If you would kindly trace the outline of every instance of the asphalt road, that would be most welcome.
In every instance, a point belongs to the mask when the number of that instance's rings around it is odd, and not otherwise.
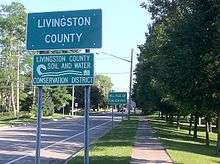
[[[83,148],[84,128],[84,117],[75,117],[77,118],[56,121],[46,122],[42,123],[42,133],[41,156],[41,164],[58,164],[63,163],[74,154],[76,154],[79,150]],[[10,127],[0,128],[0,164],[34,164],[35,160],[35,149],[36,143],[35,139],[36,135],[36,125],[28,125],[30,126]],[[90,116],[90,142],[102,136],[111,129],[111,116],[110,113],[98,116]],[[122,117],[118,114],[115,113],[114,122],[120,121]]]

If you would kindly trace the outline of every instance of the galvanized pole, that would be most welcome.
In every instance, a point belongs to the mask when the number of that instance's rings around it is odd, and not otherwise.
[[[84,91],[84,99],[85,97],[84,104],[85,108],[84,109],[84,164],[89,164],[89,119],[90,103],[90,93],[91,89],[90,86],[85,86]],[[86,49],[85,53],[89,53],[91,51],[88,49]]]
[[[124,109],[122,107],[122,120],[123,122],[123,118],[124,112],[123,111]]]
[[[74,84],[72,87],[72,117],[74,114]]]
[[[38,105],[37,120],[37,129],[36,144],[36,151],[35,164],[40,164],[40,157],[41,141],[41,127],[42,111],[42,96],[43,88],[44,87],[40,86],[38,88]]]
[[[62,108],[63,110],[63,119],[65,116],[64,106],[64,104]]]
[[[128,113],[128,119],[130,117],[131,103],[131,96],[132,82],[133,67],[133,49],[131,49],[131,53],[130,68],[130,76],[129,91],[129,98]]]
[[[112,129],[114,125],[114,123],[113,112],[113,106],[112,108]],[[114,107],[115,108],[116,108],[116,104]]]

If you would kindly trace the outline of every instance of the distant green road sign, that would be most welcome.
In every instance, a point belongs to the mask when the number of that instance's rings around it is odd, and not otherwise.
[[[55,54],[47,55],[49,54],[34,55],[33,62],[33,71],[32,76],[33,74],[32,81],[33,85],[38,86],[43,86],[48,85],[46,86],[73,85],[92,85],[94,82],[94,54],[90,53],[87,53],[83,54]]]
[[[27,20],[26,50],[46,50],[63,49],[61,50],[68,49],[74,49],[97,48],[101,48],[102,44],[102,13],[101,9],[94,9],[90,10],[64,11],[49,12],[37,13],[28,13]]]
[[[127,104],[127,92],[110,92],[108,96],[108,104],[111,105],[126,104]]]

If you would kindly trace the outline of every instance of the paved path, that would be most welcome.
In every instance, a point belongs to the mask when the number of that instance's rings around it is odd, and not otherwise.
[[[83,117],[79,117],[74,119],[54,121],[43,123],[42,126],[41,164],[59,164],[63,163],[68,158],[79,151],[83,147],[84,125],[84,121]],[[36,125],[30,125],[28,126],[24,126],[9,128],[11,127],[0,128],[0,164],[33,164],[35,160],[35,149],[36,141],[35,143],[36,129]],[[105,115],[103,116],[90,116],[90,141],[93,141],[101,136],[103,136],[107,131],[111,129],[111,115]],[[116,116],[114,121],[120,120]]]
[[[151,164],[169,164],[173,163],[163,146],[161,144],[159,140],[159,139],[154,136],[151,128],[148,122],[141,117],[140,118],[139,125],[137,130],[136,139],[132,152],[132,155],[130,164],[146,164],[144,163]]]

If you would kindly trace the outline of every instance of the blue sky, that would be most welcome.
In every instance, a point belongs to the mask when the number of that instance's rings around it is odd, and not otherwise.
[[[134,68],[137,61],[136,58],[136,54],[139,53],[137,46],[144,43],[145,39],[145,33],[147,30],[147,26],[150,22],[150,17],[144,9],[140,7],[141,0],[17,0],[17,2],[20,2],[24,5],[28,12],[35,12],[58,11],[72,10],[89,9],[102,9],[103,21],[103,35],[102,42],[103,47],[100,49],[92,49],[91,52],[104,52],[128,59],[129,60],[131,48],[134,48]],[[104,74],[110,76],[114,85],[113,89],[117,91],[128,91],[129,85],[129,75],[130,63],[105,55],[96,55],[95,56],[95,71],[97,74],[104,73],[124,73],[122,74]],[[12,0],[0,0],[0,4],[9,4]]]

